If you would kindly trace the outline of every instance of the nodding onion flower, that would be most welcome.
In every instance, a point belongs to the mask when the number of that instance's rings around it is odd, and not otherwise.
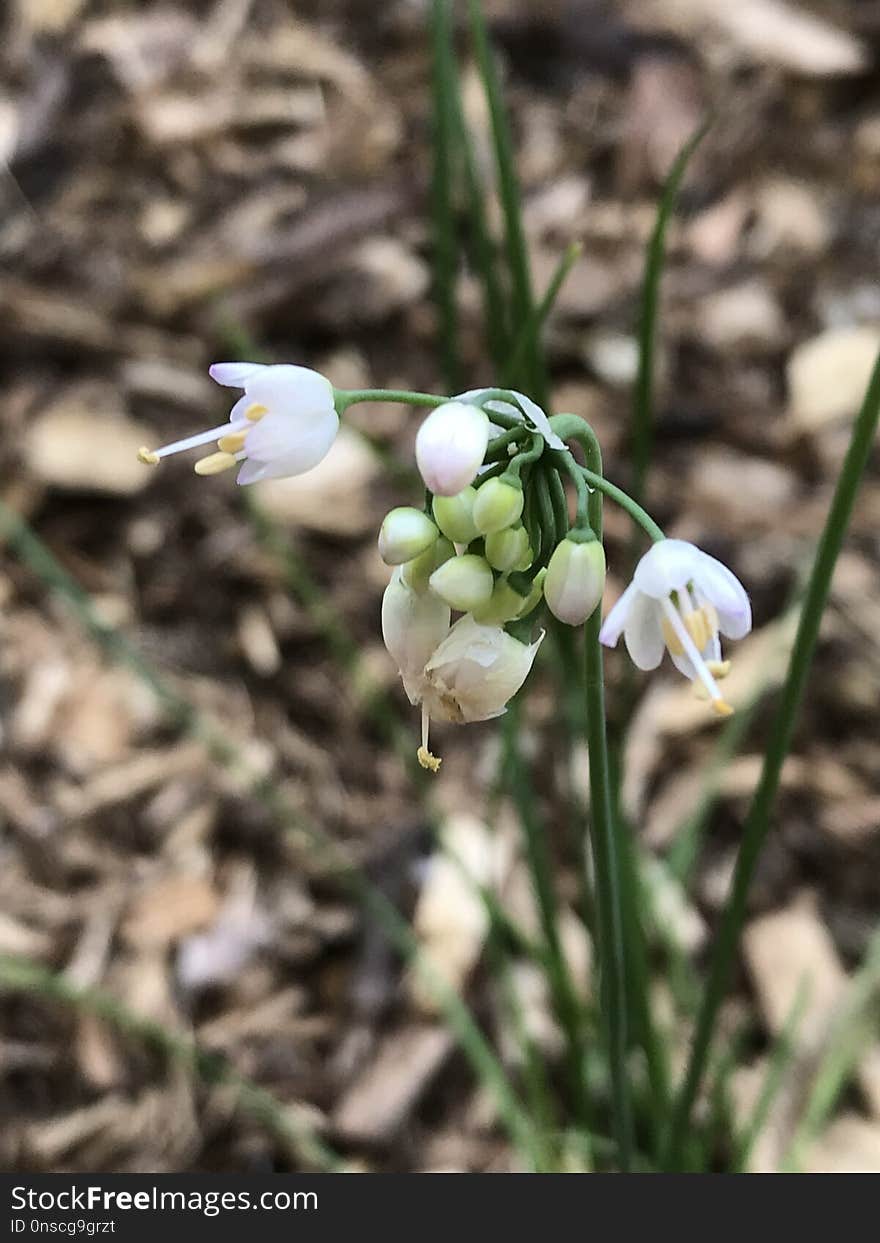
[[[217,363],[208,370],[212,378],[221,385],[244,389],[244,395],[234,403],[226,424],[156,449],[140,449],[139,459],[150,466],[178,452],[215,442],[218,450],[196,461],[195,470],[198,475],[215,475],[242,463],[236,481],[242,485],[278,477],[299,475],[313,468],[325,457],[337,435],[339,424],[332,385],[324,376],[307,368],[291,365],[264,365],[253,363]]]
[[[709,699],[718,715],[725,716],[734,711],[719,692],[718,681],[728,674],[731,662],[723,660],[719,635],[738,640],[750,632],[752,621],[750,604],[743,585],[727,567],[689,542],[676,539],[665,539],[654,544],[637,565],[633,579],[604,622],[600,634],[601,643],[613,648],[623,633],[627,649],[637,667],[646,671],[658,667],[666,649],[678,669]]]
[[[430,719],[461,723],[487,720],[505,713],[509,701],[522,686],[532,666],[544,632],[533,644],[524,644],[496,625],[481,625],[467,613],[450,628],[450,609],[431,591],[417,592],[408,587],[399,568],[393,575],[382,600],[382,626],[385,645],[398,666],[408,698],[414,706],[422,705],[422,742],[417,754],[421,766],[436,772],[442,762],[428,750]]]

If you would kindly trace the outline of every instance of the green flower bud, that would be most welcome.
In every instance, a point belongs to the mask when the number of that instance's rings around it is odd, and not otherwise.
[[[433,500],[433,514],[440,531],[453,543],[467,545],[479,534],[473,520],[473,510],[477,492],[471,485],[452,497],[435,496]]]
[[[521,482],[514,475],[505,475],[487,481],[478,490],[473,510],[474,522],[479,532],[486,535],[500,531],[518,522],[523,512],[524,500]]]
[[[512,587],[508,580],[499,580],[496,584],[491,597],[487,604],[473,613],[474,618],[479,624],[494,625],[502,625],[528,615],[539,604],[542,597],[542,585],[547,570],[541,569],[530,587],[528,595],[524,597]]]
[[[427,591],[430,577],[437,568],[455,555],[455,550],[450,541],[441,536],[427,549],[417,557],[403,564],[401,568],[401,577],[405,584],[414,592],[421,594]]]
[[[485,541],[485,555],[490,565],[499,572],[506,573],[515,569],[527,569],[533,559],[528,534],[523,525],[518,525],[487,535]]]
[[[417,557],[434,544],[439,534],[437,528],[428,516],[421,511],[412,507],[398,507],[389,512],[382,523],[378,540],[379,553],[385,563],[391,566],[400,565]]]
[[[596,538],[583,542],[567,538],[559,542],[548,563],[544,592],[550,612],[561,621],[572,626],[580,626],[589,618],[601,602],[604,588],[606,564],[603,546]]]
[[[472,612],[486,604],[491,597],[494,586],[494,578],[491,569],[483,557],[471,554],[451,558],[435,570],[429,580],[430,589],[453,609],[463,612]]]

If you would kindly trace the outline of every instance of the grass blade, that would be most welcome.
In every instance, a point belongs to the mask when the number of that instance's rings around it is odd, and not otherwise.
[[[633,476],[632,497],[643,504],[646,479],[653,451],[653,394],[659,291],[664,264],[667,229],[689,161],[710,127],[711,122],[706,121],[690,138],[676,157],[665,183],[653,230],[647,246],[638,335],[638,368],[633,400],[631,446]]]
[[[460,369],[456,293],[457,251],[454,200],[454,170],[453,151],[457,122],[454,100],[457,89],[456,75],[453,57],[451,8],[449,0],[432,0],[430,26],[432,53],[432,123],[433,157],[431,192],[433,228],[433,289],[439,317],[442,370],[445,383],[452,392],[459,389]]]
[[[703,1073],[719,1009],[727,987],[745,913],[749,886],[770,825],[770,817],[816,647],[823,610],[829,593],[832,575],[846,532],[860,482],[872,448],[880,416],[880,361],[878,357],[860,412],[857,417],[812,568],[786,678],[757,787],[746,820],[729,898],[716,936],[704,998],[698,1018],[688,1067],[674,1107],[665,1168],[676,1168]]]
[[[139,1016],[101,990],[76,986],[62,975],[23,958],[0,955],[0,991],[39,995],[89,1013],[103,1020],[120,1032],[133,1037],[161,1053],[166,1059],[183,1065],[207,1085],[226,1085],[235,1092],[239,1106],[262,1123],[270,1133],[287,1145],[304,1164],[317,1170],[341,1172],[345,1167],[343,1160],[320,1139],[303,1111],[281,1101],[254,1082],[239,1074],[221,1057],[200,1049],[198,1045],[154,1021]]]
[[[499,79],[480,0],[469,0],[470,23],[478,66],[489,108],[505,230],[507,257],[510,274],[514,321],[523,325],[533,323],[535,309],[530,268],[523,221],[520,190],[515,165],[513,143]],[[540,345],[533,330],[526,341],[521,369],[522,378],[514,377],[511,382],[518,382],[543,409],[547,405],[548,389],[546,370]]]

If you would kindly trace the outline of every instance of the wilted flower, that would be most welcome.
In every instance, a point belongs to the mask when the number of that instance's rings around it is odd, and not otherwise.
[[[420,473],[430,491],[439,496],[455,496],[471,484],[483,462],[489,440],[489,420],[485,413],[476,406],[451,400],[435,408],[422,423],[416,438],[416,459]]]
[[[333,387],[325,377],[310,369],[286,364],[266,366],[253,363],[217,363],[208,372],[219,384],[244,389],[244,394],[234,405],[226,424],[153,450],[143,448],[139,454],[141,461],[152,465],[169,455],[217,441],[218,451],[199,460],[195,466],[196,473],[203,475],[217,474],[243,462],[237,478],[238,484],[249,484],[265,479],[302,474],[316,466],[327,454],[338,432],[339,419],[335,406]]]
[[[531,668],[543,637],[543,632],[533,644],[524,644],[497,626],[480,625],[468,614],[457,621],[426,663],[422,685],[422,745],[418,752],[421,766],[436,770],[440,763],[428,749],[430,718],[460,723],[488,720],[503,714],[509,701],[522,686]]]
[[[604,587],[606,566],[604,550],[601,542],[594,538],[585,541],[574,539],[569,535],[558,544],[549,560],[544,586],[544,595],[551,613],[559,620],[572,626],[580,626],[591,616],[601,601]]]
[[[399,669],[407,696],[414,706],[421,701],[425,666],[435,650],[450,629],[450,608],[432,592],[419,592],[410,588],[403,579],[402,571],[399,567],[394,573],[383,596],[382,609],[382,632],[385,645]]]
[[[735,640],[744,637],[751,629],[751,610],[747,594],[736,576],[725,565],[684,540],[666,539],[654,544],[638,563],[632,580],[604,623],[599,638],[606,646],[615,646],[622,632],[633,663],[645,671],[659,666],[665,647],[679,670],[692,681],[699,682],[719,715],[729,715],[733,710],[722,696],[716,682],[729,672],[729,662],[723,661],[719,634]]]
[[[436,542],[439,533],[437,527],[425,513],[413,507],[397,507],[389,512],[383,521],[378,538],[378,549],[383,561],[388,565],[395,566],[411,561],[426,551]]]

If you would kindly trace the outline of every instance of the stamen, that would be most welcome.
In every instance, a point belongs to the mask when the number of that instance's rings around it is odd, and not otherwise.
[[[734,714],[734,708],[724,700],[719,698],[712,701],[712,706],[718,716],[725,717]]]
[[[218,441],[218,446],[221,451],[233,454],[238,453],[244,446],[246,435],[246,431],[240,431],[222,436]]]
[[[684,623],[696,646],[701,652],[706,648],[712,636],[712,632],[709,620],[704,609],[702,607],[687,614],[684,618]]]
[[[421,716],[422,736],[422,744],[417,751],[417,758],[420,765],[423,769],[436,773],[439,769],[442,762],[440,758],[433,755],[428,748],[430,719],[427,707],[423,703]]]
[[[269,412],[267,407],[259,403],[254,403],[245,410],[245,417],[252,422],[258,422],[263,416]]]
[[[719,715],[728,715],[732,710],[723,700],[717,685],[708,667],[689,632],[687,626],[670,599],[666,597],[660,601],[662,610],[681,646],[685,655],[689,658],[697,676],[705,687]],[[720,709],[717,704],[723,705]]]
[[[707,667],[714,677],[718,680],[722,680],[728,676],[731,668],[731,660],[706,660]]]
[[[680,656],[684,654],[684,650],[681,643],[672,627],[665,617],[661,621],[662,630],[667,649],[671,655]]]
[[[160,460],[158,453],[149,449],[145,445],[138,449],[137,459],[144,464],[152,466],[158,464]]]
[[[194,467],[195,473],[201,476],[210,476],[221,473],[236,465],[236,456],[226,452],[217,452],[203,458],[196,462]]]
[[[172,443],[156,450],[155,455],[159,459],[193,448],[216,441],[220,438],[248,428],[248,421],[240,421],[235,423],[229,423]]]

